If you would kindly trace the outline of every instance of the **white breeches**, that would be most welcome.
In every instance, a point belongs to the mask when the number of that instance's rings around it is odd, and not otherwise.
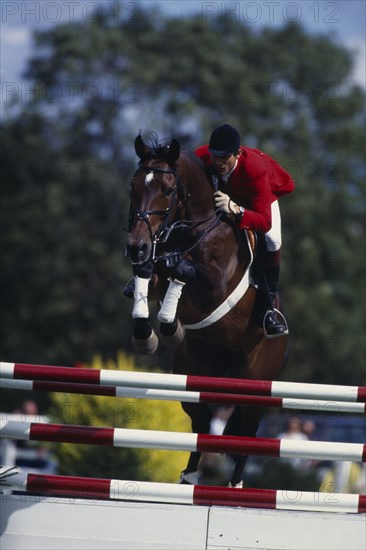
[[[265,234],[265,238],[267,246],[267,251],[274,252],[280,249],[282,243],[281,230],[281,218],[279,206],[278,201],[274,201],[271,206],[272,226],[270,230]]]

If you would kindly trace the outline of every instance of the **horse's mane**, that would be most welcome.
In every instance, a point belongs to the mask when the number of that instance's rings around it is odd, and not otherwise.
[[[144,131],[143,140],[150,150],[143,158],[146,160],[153,158],[164,160],[167,154],[167,148],[171,142],[171,138],[165,138],[159,139],[158,135],[154,130]],[[213,188],[212,181],[202,160],[191,151],[182,147],[180,155],[180,159],[186,161],[195,165],[209,181],[211,187]],[[140,135],[143,133],[140,129]]]
[[[153,151],[157,151],[157,149],[164,143],[162,142],[168,141],[167,139],[159,140],[158,135],[155,131],[145,131],[143,132],[140,128],[139,135],[143,136],[143,140],[146,145]]]
[[[204,164],[199,157],[196,156],[193,152],[183,148],[181,151],[181,154],[185,155],[188,159],[190,161],[194,164],[205,173],[207,173]]]
[[[145,159],[154,158],[164,160],[164,158],[167,154],[167,150],[171,140],[170,138],[165,138],[159,139],[158,134],[154,131],[148,131],[143,133],[143,139],[144,143],[150,150],[144,157]],[[139,134],[142,135],[142,131],[140,130]]]
[[[160,154],[163,158],[166,153],[166,147],[168,147],[171,141],[171,137],[159,139],[157,132],[151,130],[143,132],[143,141],[151,151],[146,155],[147,158],[152,157],[159,158]],[[201,168],[203,168],[203,164],[197,156],[193,153],[182,147],[181,150],[181,154],[188,157],[190,161],[192,161]],[[142,135],[142,130],[140,130],[138,134]]]

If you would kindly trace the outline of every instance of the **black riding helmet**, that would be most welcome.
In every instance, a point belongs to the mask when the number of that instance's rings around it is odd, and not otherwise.
[[[240,136],[238,131],[233,127],[227,124],[215,128],[210,137],[209,146],[209,151],[212,155],[217,156],[228,156],[232,154],[237,151],[240,147]]]

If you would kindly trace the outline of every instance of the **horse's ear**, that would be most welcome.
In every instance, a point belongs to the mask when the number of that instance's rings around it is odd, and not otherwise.
[[[169,161],[174,165],[179,158],[180,154],[180,143],[174,138],[173,138],[169,147]]]
[[[148,146],[144,143],[141,135],[139,134],[136,138],[134,142],[135,150],[136,154],[140,159],[150,150]]]

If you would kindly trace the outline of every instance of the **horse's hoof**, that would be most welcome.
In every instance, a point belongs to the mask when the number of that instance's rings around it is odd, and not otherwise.
[[[196,471],[188,473],[187,474],[185,470],[183,470],[180,475],[179,481],[178,482],[179,484],[190,485],[197,485],[199,480],[199,475],[198,471]]]
[[[159,342],[158,338],[154,331],[152,331],[150,336],[146,339],[139,339],[132,335],[132,346],[135,353],[143,355],[150,354],[154,354],[157,349]]]
[[[160,323],[159,332],[159,338],[162,344],[163,344],[167,347],[174,347],[182,343],[184,339],[185,335],[185,330],[179,320],[177,320],[172,323]]]
[[[228,487],[233,488],[237,488],[242,489],[246,487],[246,485],[245,485],[243,480],[240,481],[240,482],[234,485],[230,482],[228,483]]]

